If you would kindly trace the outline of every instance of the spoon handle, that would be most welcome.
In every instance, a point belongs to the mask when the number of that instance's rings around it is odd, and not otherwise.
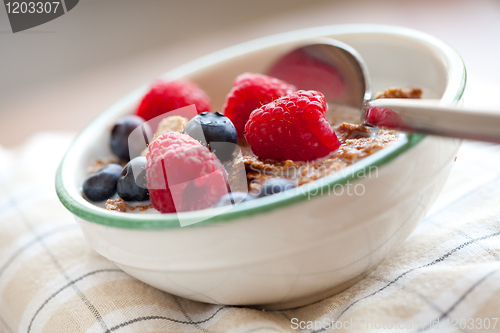
[[[500,110],[476,109],[463,108],[457,105],[440,105],[438,101],[432,100],[402,99],[378,99],[367,102],[363,114],[364,122],[371,125],[380,126],[425,134],[500,143]]]

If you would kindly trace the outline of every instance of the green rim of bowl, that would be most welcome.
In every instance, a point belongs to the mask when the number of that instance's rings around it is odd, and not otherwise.
[[[204,219],[208,212],[212,215],[217,210],[211,209],[181,213],[183,223],[187,228],[211,225],[222,222],[236,221],[241,218],[264,213],[290,205],[299,203],[335,190],[335,186],[358,180],[371,172],[372,168],[378,168],[390,162],[422,141],[425,137],[424,135],[412,133],[402,140],[354,164],[343,170],[310,183],[279,194],[239,204],[228,210],[217,208],[222,211],[220,214]],[[73,197],[66,187],[63,180],[63,171],[68,153],[74,147],[73,143],[61,162],[57,171],[55,184],[57,195],[65,207],[75,215],[85,220],[106,226],[130,229],[173,229],[182,228],[177,214],[127,214],[109,211],[91,204],[86,205]],[[458,54],[447,44],[432,36],[411,29],[403,28],[408,34],[413,35],[417,34],[420,38],[426,38],[434,43],[438,42],[449,49],[462,66],[462,74],[461,81],[454,95],[449,98],[448,102],[460,100],[464,92],[466,81],[466,72],[464,63]],[[355,33],[372,31],[377,32],[386,32],[395,27],[376,25],[347,25],[341,27],[345,30]],[[329,28],[327,26],[277,35],[289,40],[292,33],[305,34]],[[75,142],[88,130],[97,125],[99,116],[76,138]],[[278,37],[274,35],[260,40],[264,40]],[[190,221],[199,221],[203,220],[190,225]],[[214,57],[214,53],[206,57]],[[367,26],[371,30],[366,30]]]

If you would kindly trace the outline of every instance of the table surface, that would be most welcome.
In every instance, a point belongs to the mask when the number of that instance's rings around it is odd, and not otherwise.
[[[205,2],[193,0],[183,1],[153,1],[147,2],[124,0],[119,3],[88,0],[80,3],[69,13],[51,22],[24,32],[12,34],[4,11],[0,11],[0,73],[0,146],[13,147],[20,145],[33,133],[41,131],[79,131],[96,116],[124,95],[168,70],[185,62],[219,49],[256,38],[281,32],[322,25],[357,23],[371,23],[400,25],[428,32],[448,42],[462,55],[468,70],[468,83],[465,96],[468,103],[499,104],[495,97],[499,87],[500,67],[497,63],[500,55],[500,2],[493,0],[470,1],[466,0],[376,1],[363,0],[311,1],[232,1],[216,0]]]

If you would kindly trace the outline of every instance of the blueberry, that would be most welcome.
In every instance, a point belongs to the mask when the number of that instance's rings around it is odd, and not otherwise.
[[[146,166],[146,157],[140,156],[131,160],[123,169],[118,179],[117,186],[117,193],[124,201],[144,201],[149,199],[149,195],[147,186],[145,164]],[[135,173],[139,176],[134,177]]]
[[[279,193],[295,187],[294,183],[287,179],[278,177],[276,178],[272,178],[264,182],[259,192],[258,197],[259,198]]]
[[[219,112],[212,113],[204,112],[192,118],[187,124],[185,128],[185,133],[189,135],[203,144],[208,146],[210,149],[223,163],[231,160],[233,154],[237,145],[238,138],[236,129],[231,120]]]
[[[120,174],[122,170],[121,166],[117,164],[110,164],[103,167],[97,171],[88,176],[85,180],[83,184],[83,192],[88,199],[92,201],[102,201],[111,197],[116,193],[117,183]]]
[[[215,207],[220,207],[225,206],[234,205],[237,203],[245,202],[250,201],[255,199],[256,198],[247,193],[243,192],[231,192],[221,197],[217,203],[212,206]]]
[[[146,145],[152,137],[152,132],[148,124],[140,117],[134,115],[130,115],[120,118],[115,124],[110,135],[110,147],[113,153],[123,160],[128,161],[132,158],[139,156],[142,151],[146,148]],[[129,138],[131,134],[133,135],[132,139],[133,145],[129,148]],[[141,126],[142,130],[133,132],[138,126]]]

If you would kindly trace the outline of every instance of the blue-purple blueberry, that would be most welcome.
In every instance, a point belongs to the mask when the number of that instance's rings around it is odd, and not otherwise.
[[[145,165],[146,167],[146,157],[140,156],[131,160],[123,169],[118,179],[117,186],[117,193],[124,201],[144,201],[149,200],[149,194],[147,186]],[[134,176],[136,172],[138,176]]]
[[[221,197],[219,200],[213,207],[221,207],[225,206],[234,205],[237,203],[245,202],[250,201],[255,199],[256,198],[247,193],[243,192],[231,192]]]
[[[291,189],[295,187],[295,184],[290,180],[285,178],[277,177],[276,178],[272,178],[268,180],[263,183],[258,195],[258,198],[260,198],[271,195],[286,191],[286,190]]]
[[[117,183],[119,177],[122,170],[122,166],[115,164],[108,164],[97,171],[88,176],[85,180],[83,184],[83,192],[86,197],[90,200],[96,202],[105,200],[110,198],[116,193]]]
[[[204,112],[192,118],[187,124],[184,131],[193,138],[199,141],[213,152],[222,163],[227,162],[231,160],[237,144],[238,138],[236,129],[231,120],[218,111],[214,113]]]
[[[132,158],[139,156],[142,150],[144,150],[151,139],[152,135],[152,132],[148,124],[140,117],[133,115],[129,115],[119,119],[115,124],[111,131],[110,138],[110,148],[114,154],[124,161],[128,161]],[[129,148],[129,138],[132,132],[139,126],[143,126],[141,132],[136,132],[136,136],[131,140],[132,144]]]

